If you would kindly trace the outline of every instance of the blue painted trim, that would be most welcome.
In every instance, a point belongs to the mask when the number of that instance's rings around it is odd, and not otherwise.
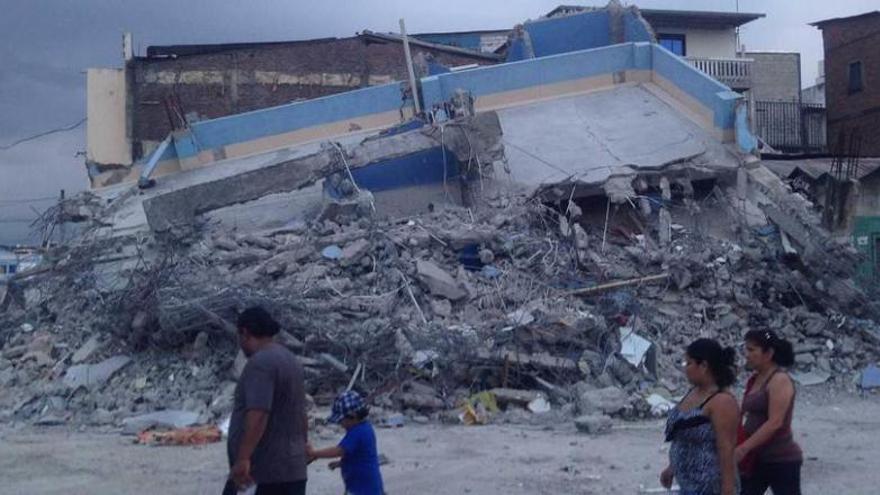
[[[374,193],[378,192],[403,188],[444,183],[443,149],[439,146],[401,157],[377,162],[352,170],[352,175],[359,188],[368,190]],[[460,167],[453,154],[447,150],[446,180],[450,181],[460,175]],[[338,198],[340,194],[325,182],[325,190],[333,197]]]
[[[735,110],[736,102],[743,97],[726,86],[692,66],[679,57],[660,45],[652,45],[654,71],[697,100],[707,108],[713,111],[714,117],[714,125],[723,129],[733,129],[735,121]]]
[[[231,144],[245,142],[261,138],[365,116],[399,110],[402,102],[399,82],[390,84],[355,90],[339,94],[199,122],[192,124],[191,131],[195,139],[175,139],[177,157],[184,158],[193,156],[201,150],[217,149]]]
[[[141,174],[141,179],[149,179],[155,169],[161,158],[172,143],[172,136],[170,133],[160,144],[157,148],[151,155]]]
[[[423,98],[427,108],[452,98],[456,89],[465,89],[477,97],[509,91],[602,75],[635,68],[633,44],[620,44],[605,47],[555,55],[492,66],[486,66],[467,71],[444,74],[422,79]],[[643,45],[635,49],[648,49],[651,45]]]

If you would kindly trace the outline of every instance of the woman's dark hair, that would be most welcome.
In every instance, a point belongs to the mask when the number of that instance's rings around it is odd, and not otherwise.
[[[258,337],[270,337],[276,335],[280,330],[280,326],[264,308],[260,306],[253,306],[245,310],[238,316],[237,325],[239,329],[246,329],[251,334]]]
[[[776,333],[771,330],[752,330],[747,332],[744,338],[745,341],[761,347],[765,352],[771,349],[774,351],[772,359],[777,365],[788,368],[795,364],[795,357],[792,344],[787,340],[779,337]]]
[[[736,351],[730,347],[723,348],[718,342],[712,339],[703,338],[695,341],[688,346],[685,353],[693,360],[699,363],[707,363],[708,367],[714,378],[716,383],[720,388],[724,388],[728,387],[734,383],[736,379],[735,367]]]

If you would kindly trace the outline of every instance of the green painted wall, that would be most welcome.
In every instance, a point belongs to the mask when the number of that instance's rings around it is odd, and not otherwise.
[[[880,280],[880,216],[858,216],[854,218],[853,241],[857,250],[865,256],[865,259],[859,267],[859,277],[861,282],[866,283],[874,282]]]

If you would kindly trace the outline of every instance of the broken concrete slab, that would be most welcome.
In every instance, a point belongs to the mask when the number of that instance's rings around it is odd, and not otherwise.
[[[200,414],[194,412],[179,410],[164,410],[124,419],[122,422],[125,434],[136,434],[144,430],[157,427],[170,429],[191,426],[197,423]]]
[[[627,394],[619,388],[615,387],[607,387],[605,388],[585,391],[580,394],[577,404],[579,411],[584,414],[592,414],[599,412],[610,415],[619,413],[625,409],[629,401]]]
[[[416,267],[418,278],[428,289],[432,294],[446,298],[452,301],[460,300],[469,296],[468,291],[464,288],[448,273],[432,262],[423,260],[417,260]]]
[[[443,400],[432,395],[416,393],[404,393],[396,395],[397,397],[405,407],[423,411],[434,411],[444,409],[446,406]]]
[[[76,365],[69,368],[66,373],[63,380],[64,384],[73,389],[81,387],[89,388],[102,385],[110,379],[113,375],[131,362],[131,358],[127,356],[119,355],[107,359],[97,364],[90,364]]]
[[[830,379],[830,373],[819,370],[815,370],[801,373],[797,372],[791,373],[792,378],[801,385],[806,386],[813,386],[822,384],[826,382]]]
[[[102,345],[99,335],[92,335],[73,355],[70,361],[74,364],[79,364],[86,361],[103,346]]]
[[[147,221],[152,230],[156,232],[164,232],[176,228],[190,228],[197,215],[209,212],[227,206],[254,200],[271,194],[295,190],[311,185],[327,174],[335,163],[334,153],[327,150],[303,157],[283,161],[273,165],[224,178],[200,183],[155,196],[144,201],[143,206]]]

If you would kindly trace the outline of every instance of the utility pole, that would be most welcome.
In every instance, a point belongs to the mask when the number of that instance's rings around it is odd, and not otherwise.
[[[417,114],[421,113],[418,91],[414,69],[411,54],[408,37],[407,37],[404,19],[402,17],[399,22],[406,61],[410,83],[415,112]]]

